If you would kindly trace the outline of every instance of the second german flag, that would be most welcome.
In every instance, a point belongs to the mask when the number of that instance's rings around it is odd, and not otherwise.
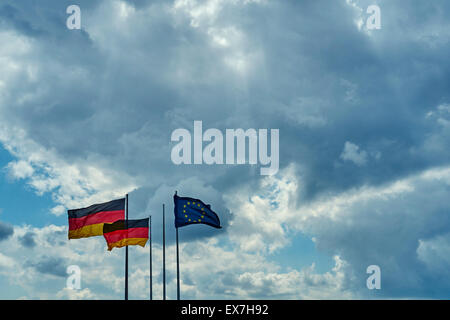
[[[108,245],[108,250],[110,251],[116,247],[118,248],[130,245],[139,245],[145,247],[147,241],[149,236],[149,218],[144,219],[134,220],[120,220],[113,223],[105,223],[103,227],[103,235]]]

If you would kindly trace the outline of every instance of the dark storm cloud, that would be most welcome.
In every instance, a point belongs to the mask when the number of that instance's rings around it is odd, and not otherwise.
[[[8,4],[7,4],[0,7],[0,20],[3,24],[3,27],[8,26],[24,34],[35,37],[41,34],[41,32],[33,27],[28,21],[24,20],[20,17],[20,11],[14,7]]]
[[[8,238],[14,233],[14,229],[13,226],[10,225],[2,222],[0,220],[0,241],[4,240]]]
[[[367,182],[378,184],[435,165],[447,163],[449,154],[444,150],[439,150],[439,157],[410,151],[425,144],[424,136],[431,134],[435,125],[424,120],[426,113],[449,98],[445,83],[449,83],[448,62],[445,58],[445,44],[433,48],[414,39],[398,39],[395,28],[386,17],[383,30],[369,38],[354,26],[352,9],[342,1],[289,1],[269,4],[270,9],[251,4],[236,15],[233,5],[225,6],[214,27],[233,26],[243,30],[248,40],[241,50],[251,53],[260,51],[264,53],[263,69],[250,72],[243,80],[224,66],[221,60],[228,53],[211,46],[207,33],[201,28],[178,28],[160,2],[152,3],[154,8],[166,13],[151,19],[152,28],[147,29],[136,23],[131,33],[116,35],[117,40],[111,39],[108,52],[94,48],[91,41],[74,41],[74,32],[59,39],[64,49],[54,51],[50,36],[40,42],[40,52],[53,57],[52,62],[35,61],[50,69],[56,64],[62,71],[77,68],[86,73],[85,77],[60,82],[61,74],[49,73],[35,89],[24,89],[32,92],[50,82],[56,85],[47,94],[36,96],[29,105],[15,109],[12,116],[46,147],[54,148],[67,157],[82,157],[93,152],[113,158],[112,168],[128,171],[132,175],[145,174],[155,182],[164,180],[173,185],[184,175],[185,167],[174,167],[169,158],[171,131],[179,127],[192,128],[193,119],[202,119],[205,128],[216,127],[223,130],[228,127],[281,128],[281,167],[295,161],[305,167],[306,191],[309,196],[329,190],[342,190]],[[212,182],[220,181],[219,189],[233,188],[242,181],[257,178],[248,170],[239,168],[223,171],[216,167],[191,167],[193,176],[202,171],[204,178]],[[365,149],[380,153],[382,161],[371,160],[366,168],[356,168],[352,163],[335,165],[347,140]],[[414,6],[385,9],[387,18],[394,12],[400,17],[410,17],[419,29],[421,21]],[[85,9],[87,35],[93,22],[88,10],[95,10],[92,3]],[[120,33],[105,12],[104,27]],[[176,72],[185,72],[188,79],[177,82]],[[324,121],[322,125],[314,126],[314,116]],[[141,0],[135,10],[149,8]],[[439,70],[429,69],[427,65],[440,65]],[[56,14],[60,6],[48,10]]]
[[[28,248],[32,248],[36,246],[35,237],[36,236],[34,232],[27,232],[26,234],[18,238],[20,243],[25,247]]]
[[[67,231],[63,230],[65,231],[56,231],[52,233],[47,235],[45,239],[48,245],[49,244],[51,246],[63,246],[66,244],[67,232]]]
[[[421,297],[429,296],[434,297],[447,295],[449,284],[448,268],[450,261],[444,257],[449,247],[450,218],[448,214],[448,172],[438,171],[405,180],[395,186],[391,186],[378,190],[384,193],[376,195],[368,190],[362,191],[360,200],[351,199],[351,195],[342,202],[331,203],[330,210],[339,210],[342,215],[337,218],[326,217],[319,219],[312,217],[310,222],[304,222],[305,230],[318,237],[317,245],[320,250],[339,255],[353,266],[354,276],[363,282],[367,276],[366,269],[369,265],[379,265],[382,272],[382,289],[375,296],[393,296],[400,297],[406,295]],[[368,294],[367,289],[355,283],[353,285],[364,294]],[[430,178],[432,175],[439,178]]]
[[[295,161],[306,167],[306,186],[308,194],[313,195],[328,190],[342,190],[364,183],[378,184],[432,166],[448,163],[449,157],[448,149],[439,149],[431,158],[427,153],[411,152],[413,148],[423,146],[425,136],[433,134],[437,125],[425,119],[425,114],[450,97],[444,85],[450,81],[445,51],[449,43],[432,48],[426,43],[409,38],[403,38],[394,30],[395,37],[391,32],[389,20],[385,17],[382,32],[374,32],[371,39],[356,30],[348,13],[340,2],[308,2],[307,10],[300,10],[300,4],[279,5],[287,16],[292,11],[292,19],[262,25],[266,40],[264,50],[267,60],[277,62],[266,90],[257,87],[251,96],[260,96],[262,100],[269,101],[266,108],[261,107],[263,102],[254,105],[254,114],[260,122],[272,115],[276,126],[281,128],[281,165]],[[336,170],[336,162],[345,144],[349,140],[368,150],[380,152],[381,160],[370,159],[368,166],[359,168],[351,164],[338,164],[340,170]],[[295,124],[296,109],[300,117],[310,109],[320,109],[327,124],[314,128]],[[383,7],[382,12],[406,20],[412,10],[416,14],[414,7],[390,8]],[[287,120],[287,114],[278,112],[284,106],[293,116]],[[429,65],[435,65],[437,69],[430,70]],[[413,26],[420,30],[421,24]]]
[[[43,256],[35,260],[29,260],[26,264],[26,266],[34,268],[37,271],[41,273],[55,276],[59,277],[63,277],[67,276],[66,269],[67,267],[64,262],[64,259],[57,257]]]

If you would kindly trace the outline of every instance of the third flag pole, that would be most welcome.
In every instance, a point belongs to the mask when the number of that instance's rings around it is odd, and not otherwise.
[[[128,246],[126,246],[125,257],[125,300],[128,300]],[[126,226],[127,228],[128,220],[128,194],[126,194]]]
[[[179,252],[178,235],[178,228],[176,228],[176,246],[177,270],[177,300],[180,300],[180,279],[179,262]]]
[[[150,259],[149,264],[150,262],[150,300],[152,300],[152,233],[151,214],[149,217],[149,240]]]
[[[179,245],[178,228],[193,224],[205,224],[218,229],[222,228],[220,225],[220,220],[218,216],[211,208],[211,206],[198,199],[187,197],[179,197],[176,190],[173,197],[174,201],[174,213],[175,217],[176,239],[177,279],[177,300],[180,300],[180,280],[179,257]]]
[[[163,204],[163,224],[162,222],[163,230],[163,300],[166,300],[166,278],[165,259],[165,204]]]
[[[176,227],[176,253],[177,271],[177,300],[180,300],[180,278],[179,261],[179,242],[178,231],[178,227]],[[175,191],[175,195],[177,195],[177,191]]]

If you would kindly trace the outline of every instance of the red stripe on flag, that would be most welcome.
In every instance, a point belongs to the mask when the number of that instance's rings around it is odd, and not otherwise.
[[[106,233],[104,233],[104,236],[107,242],[108,243],[112,243],[128,238],[148,238],[149,230],[149,228],[129,228],[131,229],[121,230],[117,230],[112,232]]]

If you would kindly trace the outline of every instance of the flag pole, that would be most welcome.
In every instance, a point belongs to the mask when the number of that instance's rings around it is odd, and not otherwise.
[[[178,233],[178,228],[176,228],[176,245],[177,263],[177,300],[180,300],[180,280],[179,263],[179,250]]]
[[[178,231],[178,227],[176,227],[176,249],[177,267],[177,300],[180,300],[180,279],[179,262],[179,242]],[[175,191],[175,195],[177,195],[177,191]]]
[[[166,300],[166,276],[165,259],[165,204],[163,204],[163,300]]]
[[[125,255],[125,300],[128,300],[128,246],[126,246]],[[128,228],[128,194],[126,194],[126,228]]]
[[[151,220],[151,214],[149,217],[149,236],[150,258],[150,300],[152,300],[152,237]]]

